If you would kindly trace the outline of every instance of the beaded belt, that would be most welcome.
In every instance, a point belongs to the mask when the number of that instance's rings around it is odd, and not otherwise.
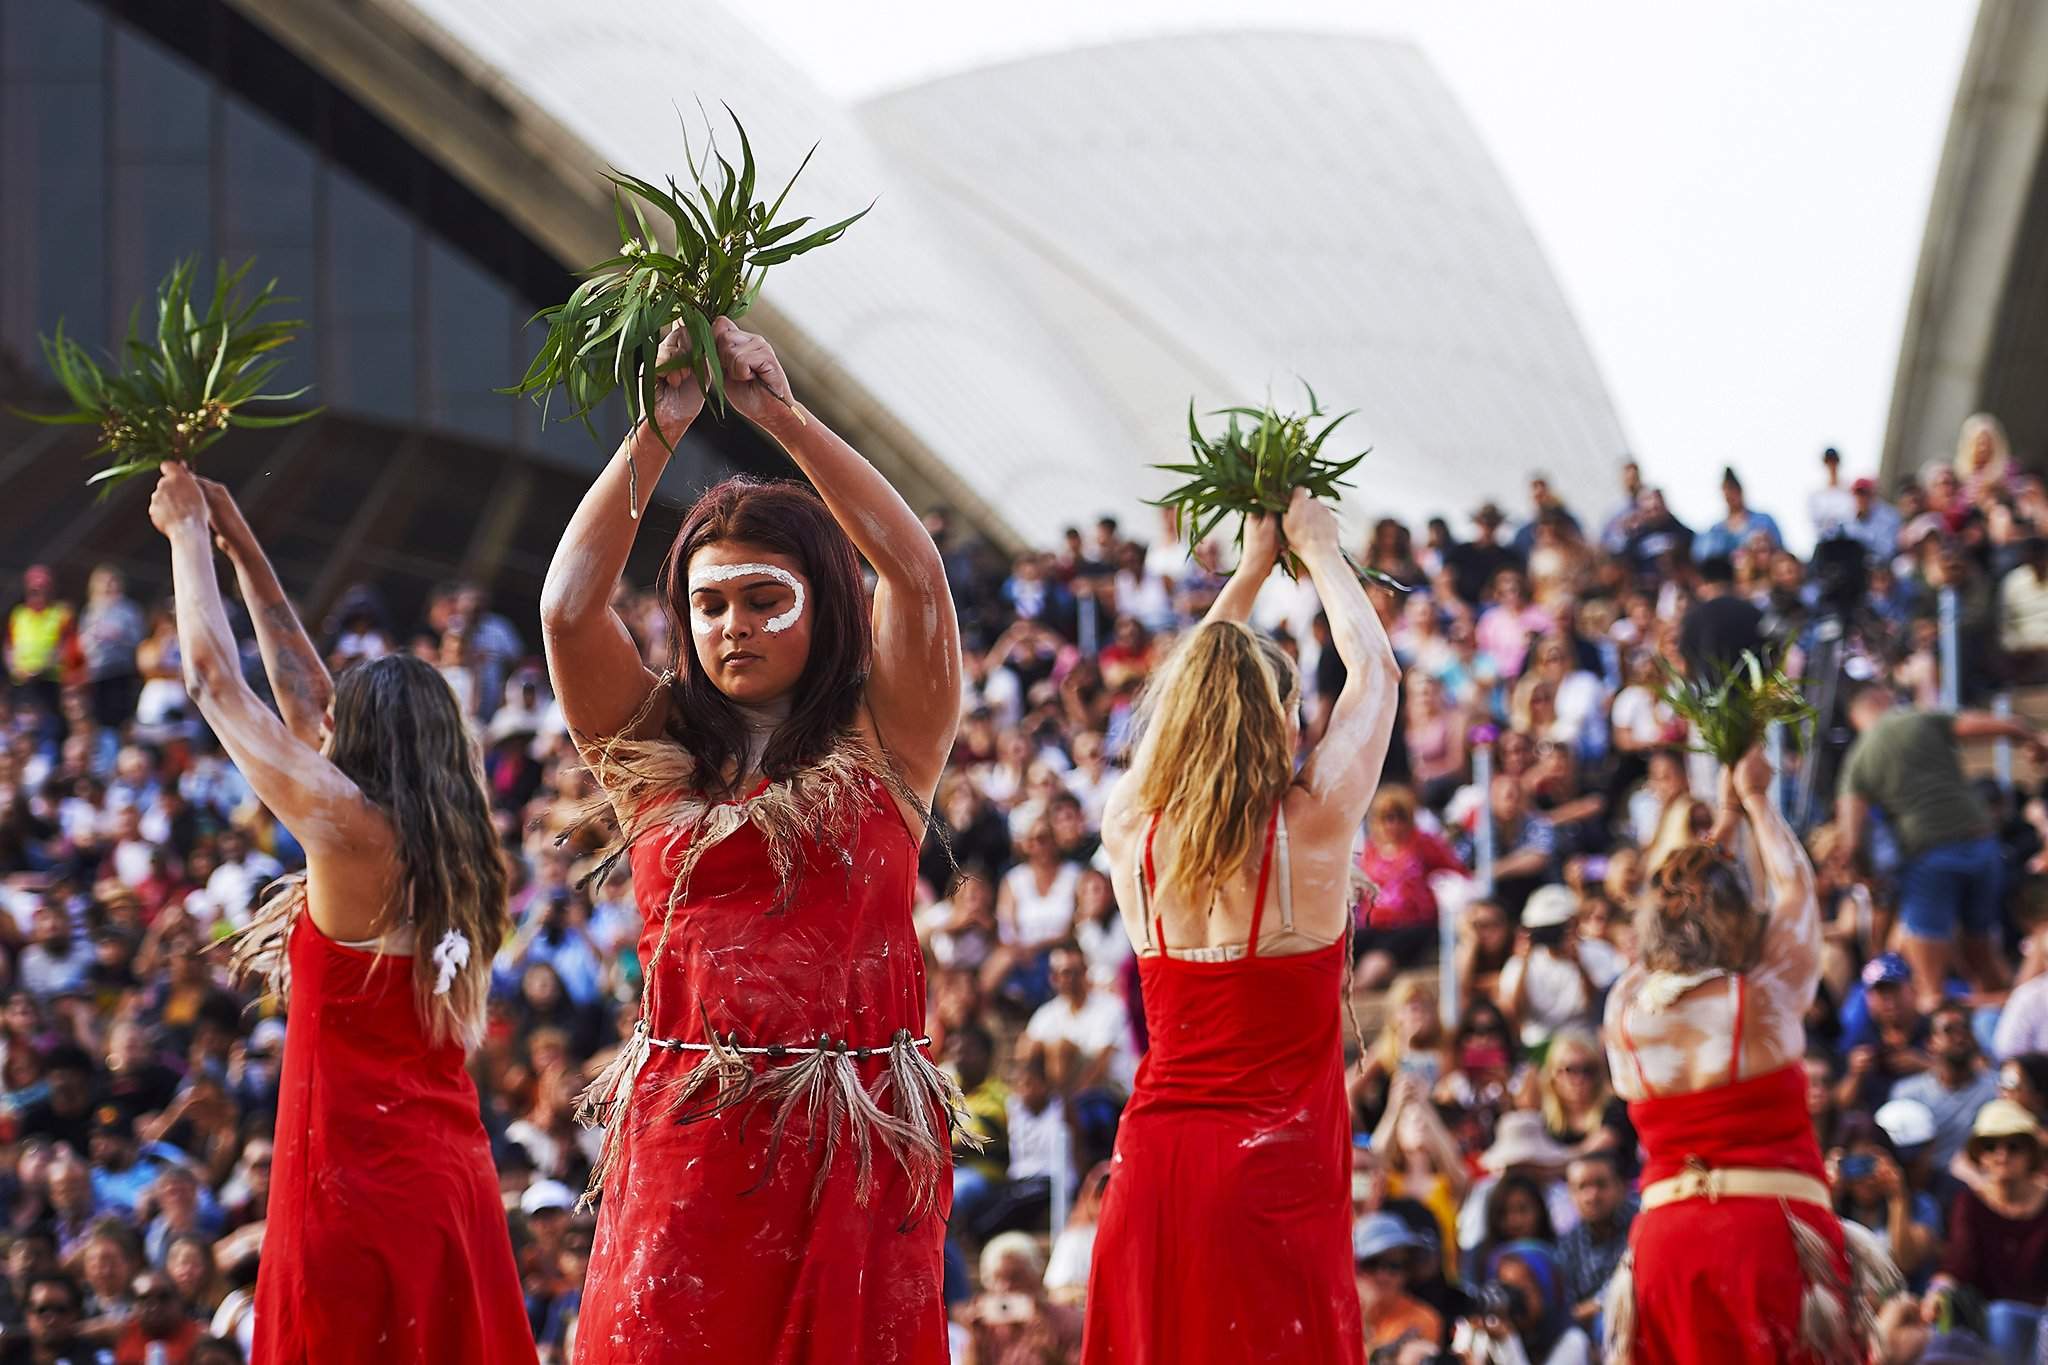
[[[796,1045],[739,1045],[737,1029],[720,1038],[714,1031],[715,1042],[692,1042],[651,1036],[644,1019],[635,1024],[635,1031],[643,1035],[647,1046],[677,1051],[734,1053],[744,1056],[760,1056],[772,1059],[830,1054],[843,1055],[859,1060],[887,1055],[904,1042],[919,1048],[929,1048],[932,1040],[929,1036],[911,1036],[908,1029],[899,1029],[889,1045],[856,1048],[843,1039],[834,1039],[822,1032],[815,1043]]]

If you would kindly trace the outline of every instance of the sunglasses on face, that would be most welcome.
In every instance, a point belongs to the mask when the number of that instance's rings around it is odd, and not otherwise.
[[[1558,1074],[1581,1077],[1593,1077],[1596,1073],[1596,1069],[1591,1063],[1570,1063],[1561,1065],[1557,1068]]]
[[[1370,1275],[1406,1275],[1406,1263],[1404,1258],[1396,1257],[1377,1257],[1361,1263],[1359,1268],[1364,1273]]]
[[[2021,1136],[1987,1138],[1980,1144],[1980,1150],[1987,1155],[2002,1152],[2014,1155],[2027,1155],[2035,1149],[2034,1140]]]

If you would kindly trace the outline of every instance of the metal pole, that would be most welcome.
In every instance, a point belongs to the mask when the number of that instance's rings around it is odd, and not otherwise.
[[[1490,793],[1493,779],[1493,744],[1490,740],[1476,745],[1473,758],[1474,783],[1479,797],[1475,834],[1475,874],[1482,896],[1490,896],[1494,893],[1495,835],[1491,813]]]
[[[1952,714],[1960,708],[1961,686],[1958,597],[1954,587],[1944,587],[1939,594],[1939,674],[1941,707]]]
[[[1455,1031],[1461,1014],[1457,957],[1458,924],[1457,918],[1461,910],[1445,905],[1439,909],[1439,1003],[1440,1023],[1447,1032]]]
[[[1072,1196],[1072,1139],[1067,1125],[1063,1123],[1054,1128],[1054,1156],[1050,1182],[1050,1231],[1055,1237],[1065,1226],[1068,1219]]]
[[[1784,789],[1782,769],[1786,751],[1782,724],[1773,722],[1767,729],[1765,740],[1766,754],[1772,769],[1769,791],[1769,798],[1773,808],[1784,814]]]
[[[1995,777],[2001,791],[2009,800],[2012,794],[2014,784],[2013,763],[2013,746],[2010,737],[2001,735],[1995,740],[1994,749]],[[2002,720],[2009,720],[2012,715],[2012,701],[2010,692],[2001,691],[1993,699],[1993,712]]]

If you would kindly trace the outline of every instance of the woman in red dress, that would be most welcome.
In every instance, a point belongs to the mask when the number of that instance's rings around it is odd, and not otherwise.
[[[1239,570],[1153,683],[1135,762],[1106,805],[1103,837],[1139,960],[1149,1047],[1121,1122],[1091,1268],[1083,1358],[1091,1365],[1206,1365],[1225,1362],[1360,1361],[1365,1349],[1351,1255],[1350,1148],[1341,1038],[1352,842],[1375,789],[1394,721],[1398,667],[1378,617],[1341,552],[1331,512],[1298,491],[1283,523],[1288,545],[1310,571],[1347,674],[1324,736],[1296,776],[1298,676],[1288,656],[1243,624],[1280,551],[1271,519],[1252,520]]]
[[[331,682],[227,490],[167,463],[151,503],[150,517],[171,542],[178,631],[188,691],[248,784],[307,851],[307,874],[283,885],[260,909],[237,946],[237,968],[265,978],[289,1006],[269,1205],[255,1303],[254,1364],[516,1365],[536,1360],[490,1150],[464,1055],[481,1038],[491,956],[508,931],[505,875],[476,750],[452,693],[434,668],[402,655],[362,664]],[[274,714],[246,685],[214,572],[216,541],[234,564],[280,712]]]
[[[1876,1297],[1896,1274],[1856,1227],[1836,1219],[1805,1097],[1803,1019],[1819,981],[1821,930],[1813,873],[1803,849],[1770,797],[1770,767],[1754,750],[1722,777],[1722,831],[1745,819],[1768,897],[1764,911],[1755,910],[1737,867],[1711,843],[1682,847],[1661,864],[1636,919],[1643,961],[1615,982],[1605,1020],[1611,1070],[1646,1152],[1641,1212],[1632,1228],[1629,1260],[1610,1286],[1607,1303],[1608,1360],[1625,1365],[1753,1365],[1861,1361]]]
[[[686,368],[669,377],[653,416],[661,431],[635,430],[577,509],[547,577],[542,618],[550,668],[568,723],[614,814],[643,920],[644,997],[634,1035],[585,1095],[584,1115],[607,1129],[591,1195],[602,1199],[574,1352],[578,1362],[944,1363],[948,1342],[940,1289],[954,1091],[921,1038],[925,981],[910,912],[925,814],[954,735],[960,697],[958,632],[939,554],[919,520],[868,462],[795,404],[769,345],[721,318],[714,333],[731,405],[780,443],[816,487],[731,480],[707,491],[684,520],[662,577],[678,640],[669,676],[650,673],[609,602],[639,525],[631,490],[655,487],[674,441],[702,409],[701,390]],[[855,551],[878,576],[871,615]]]

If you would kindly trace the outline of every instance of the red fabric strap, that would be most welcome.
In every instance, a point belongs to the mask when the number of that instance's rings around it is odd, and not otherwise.
[[[1280,808],[1277,803],[1267,825],[1261,862],[1258,873],[1254,910],[1250,927],[1247,951],[1247,959],[1257,957],[1263,916],[1267,899],[1267,880],[1270,869]]]

